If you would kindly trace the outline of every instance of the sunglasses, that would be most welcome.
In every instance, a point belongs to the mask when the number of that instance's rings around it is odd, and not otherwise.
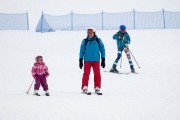
[[[126,31],[124,30],[126,29],[121,29],[122,32]]]

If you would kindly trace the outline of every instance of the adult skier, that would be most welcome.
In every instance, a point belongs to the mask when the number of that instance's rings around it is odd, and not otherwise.
[[[87,29],[87,38],[83,39],[83,40],[81,44],[79,56],[79,66],[81,70],[83,66],[83,58],[84,60],[84,71],[82,79],[82,86],[81,88],[85,94],[86,93],[90,94],[92,93],[88,92],[88,84],[91,67],[93,69],[94,75],[94,85],[95,93],[99,94],[103,94],[101,93],[100,92],[101,86],[101,82],[100,65],[100,57],[101,59],[101,65],[104,69],[105,67],[105,49],[104,45],[102,41],[96,34],[96,32],[94,28],[91,27]]]
[[[120,59],[122,55],[122,54],[123,49],[128,59],[131,71],[133,74],[135,71],[135,70],[133,66],[133,63],[131,59],[130,52],[128,46],[129,43],[130,45],[131,40],[129,35],[126,30],[126,26],[124,25],[120,25],[119,30],[117,33],[113,35],[113,39],[116,40],[117,44],[117,47],[118,51],[116,60],[114,62],[112,67],[110,71],[111,72],[119,73],[120,72],[116,69],[118,62]]]

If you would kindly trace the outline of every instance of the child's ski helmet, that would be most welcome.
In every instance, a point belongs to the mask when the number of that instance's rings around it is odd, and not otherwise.
[[[124,30],[126,30],[126,26],[124,25],[120,25],[119,29]]]
[[[43,57],[39,55],[35,57],[36,62],[38,59],[42,59]]]

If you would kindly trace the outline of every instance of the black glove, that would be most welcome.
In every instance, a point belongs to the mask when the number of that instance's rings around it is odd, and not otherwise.
[[[102,58],[101,63],[102,68],[105,68],[105,58]]]
[[[79,68],[82,69],[83,65],[83,59],[81,57],[79,60]]]

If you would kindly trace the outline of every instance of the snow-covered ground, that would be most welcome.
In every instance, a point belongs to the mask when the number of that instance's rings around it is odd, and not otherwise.
[[[79,50],[82,39],[86,37],[86,31],[60,31],[49,33],[38,33],[31,31],[0,31],[0,57],[0,120],[83,120],[179,120],[180,118],[180,63],[180,42],[179,38],[180,30],[128,30],[132,40],[130,48],[141,68],[140,70],[134,61],[135,68],[138,74],[114,74],[103,72],[110,69],[116,57],[116,42],[112,40],[112,36],[117,30],[107,31],[97,31],[97,35],[103,40],[106,50],[106,69],[101,69],[102,81],[102,88],[103,96],[98,96],[94,94],[90,96],[82,94],[80,89],[83,70],[80,70],[78,64],[79,54]],[[41,87],[39,92],[42,96],[38,97],[33,95],[33,86],[30,91],[30,94],[25,94],[33,80],[31,73],[31,69],[36,55],[43,55],[45,62],[49,68],[50,74],[48,81],[51,97],[46,97]],[[130,70],[125,54],[123,54],[122,68],[117,68],[122,72],[129,72]],[[93,72],[91,71],[89,90],[93,92]]]

